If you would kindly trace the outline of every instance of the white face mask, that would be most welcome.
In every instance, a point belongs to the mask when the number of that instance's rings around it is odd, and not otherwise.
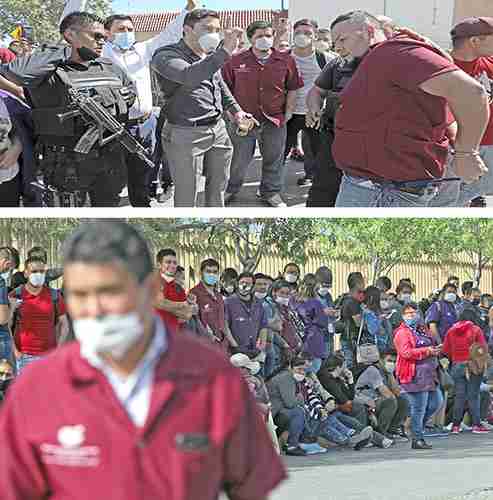
[[[455,293],[446,293],[444,296],[444,300],[448,302],[455,302],[457,297]]]
[[[323,297],[329,294],[330,290],[330,289],[326,287],[322,287],[318,289],[318,294]]]
[[[299,34],[295,36],[294,41],[296,47],[301,48],[306,48],[310,46],[312,42],[312,38],[306,35],[303,34]]]
[[[121,315],[109,315],[99,318],[90,318],[75,320],[73,322],[74,331],[76,339],[80,342],[82,355],[89,358],[99,354],[107,354],[117,360],[122,359],[144,334],[144,325],[137,312]]]
[[[297,382],[301,382],[305,379],[305,375],[304,374],[294,373],[293,376]]]
[[[385,310],[389,308],[390,304],[391,303],[387,300],[383,300],[381,301],[380,302],[380,306],[382,310]]]
[[[280,305],[287,306],[289,305],[289,298],[285,297],[278,296],[276,299],[276,303]]]
[[[315,44],[317,50],[323,52],[329,52],[331,48],[330,44],[328,42],[322,41],[317,41]]]
[[[207,53],[210,53],[216,50],[219,45],[221,41],[221,37],[219,33],[207,33],[199,37],[198,42],[203,51]]]
[[[38,272],[40,273],[32,273],[29,277],[29,283],[34,287],[40,287],[44,285],[45,283],[46,277],[46,273],[42,273]]]
[[[246,296],[250,295],[253,287],[253,285],[244,284],[240,284],[238,287],[238,293],[242,296]]]
[[[400,301],[406,304],[411,302],[412,296],[413,295],[406,293],[402,293],[404,294],[400,294]]]
[[[271,49],[273,46],[273,41],[274,43],[273,37],[259,37],[255,42],[255,46],[258,50],[262,51],[266,51]]]
[[[223,289],[229,294],[233,294],[235,290],[235,287],[233,286],[228,286]]]
[[[385,364],[385,368],[388,373],[392,373],[395,371],[396,363],[394,362],[386,362]]]
[[[129,50],[135,43],[135,32],[127,31],[129,32],[120,32],[115,34],[114,37],[113,44],[124,50]]]
[[[288,283],[292,284],[296,283],[298,278],[297,274],[292,273],[288,273],[286,274],[285,275],[285,279]]]
[[[1,278],[4,280],[7,287],[10,286],[11,275],[11,271],[7,271],[5,272],[0,274],[0,278]]]
[[[258,300],[262,300],[266,298],[267,294],[268,293],[262,292],[255,292],[255,296]]]

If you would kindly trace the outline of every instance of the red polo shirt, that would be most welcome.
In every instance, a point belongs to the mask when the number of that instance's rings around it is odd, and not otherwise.
[[[0,48],[0,62],[3,64],[7,64],[11,62],[16,59],[16,56],[10,49],[6,48]]]
[[[186,293],[184,289],[174,281],[168,282],[161,277],[161,286],[163,298],[170,301],[177,302],[186,302]],[[155,309],[155,310],[159,315],[165,324],[167,328],[177,332],[178,326],[179,328],[180,320],[176,316],[169,312],[162,309]]]
[[[31,294],[24,285],[21,296],[23,302],[17,312],[17,320],[14,334],[16,347],[19,352],[30,355],[39,355],[44,354],[57,346],[55,322],[55,309],[51,294],[48,287],[44,287],[39,295],[35,295]],[[58,299],[57,308],[59,317],[65,314],[65,306],[61,294],[58,294]],[[14,291],[10,295],[10,297],[16,299]]]
[[[490,98],[490,103],[493,96],[493,57],[484,57],[471,61],[463,61],[453,58],[456,65],[468,74],[478,80],[483,86],[487,92]],[[493,102],[490,106],[491,115],[489,123],[482,140],[481,145],[493,145]]]
[[[225,326],[225,316],[224,301],[222,295],[218,292],[211,294],[202,282],[201,282],[191,290],[190,293],[196,296],[199,309],[199,317],[204,326],[209,326],[219,338],[223,339]]]
[[[268,120],[278,127],[284,125],[287,92],[303,88],[304,84],[296,65],[294,58],[289,54],[273,50],[271,57],[263,64],[259,62],[251,49],[235,55],[222,67],[223,77],[230,90],[243,110],[254,115],[257,120],[261,121]]]
[[[341,107],[336,116],[336,129],[333,153],[338,168],[351,175],[379,180],[398,181],[422,180],[442,177],[448,153],[448,140],[445,133],[450,120],[446,99],[428,94],[419,88],[422,83],[441,74],[459,69],[427,44],[412,40],[399,38],[384,42],[371,50],[365,57],[341,96]]]
[[[162,499],[173,500],[216,500],[222,488],[227,487],[233,499],[254,500],[267,496],[286,476],[249,389],[239,372],[216,350],[189,336],[168,332],[168,346],[157,365],[153,381],[150,409],[146,424],[141,429],[135,426],[104,375],[80,356],[78,342],[69,344],[29,367],[10,389],[0,412],[0,488],[2,500],[40,499],[63,500],[86,500],[90,498],[118,500]],[[39,381],[50,381],[38,391]]]

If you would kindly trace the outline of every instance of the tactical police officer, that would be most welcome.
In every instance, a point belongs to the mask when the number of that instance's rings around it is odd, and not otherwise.
[[[92,206],[97,207],[118,206],[120,192],[126,182],[124,151],[118,140],[110,140],[104,146],[102,141],[112,134],[99,129],[100,137],[90,148],[88,152],[81,153],[80,145],[85,139],[90,129],[97,133],[97,128],[86,121],[83,116],[73,112],[70,91],[74,89],[83,95],[92,97],[119,122],[127,122],[128,111],[136,97],[130,80],[125,71],[101,56],[107,35],[102,20],[93,14],[85,12],[75,12],[63,18],[59,30],[70,47],[48,47],[30,56],[18,59],[6,66],[0,67],[0,75],[25,89],[26,98],[33,109],[33,118],[37,144],[36,153],[39,158],[39,166],[42,182],[44,203],[50,206],[85,206],[88,195]],[[69,119],[62,121],[60,116],[68,113]]]
[[[361,58],[351,58],[337,57],[328,63],[316,81],[309,93],[307,99],[308,111],[306,120],[309,127],[320,127],[321,133],[321,142],[317,157],[317,168],[307,202],[307,207],[320,207],[335,206],[335,201],[338,193],[342,176],[342,172],[336,167],[331,150],[334,139],[335,123],[335,117],[339,104],[339,95],[351,79],[359,65]],[[322,110],[325,101],[325,108]]]

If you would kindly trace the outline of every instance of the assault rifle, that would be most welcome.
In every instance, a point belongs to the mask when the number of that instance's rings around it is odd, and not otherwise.
[[[90,127],[75,146],[74,151],[83,154],[88,154],[96,143],[102,147],[115,140],[124,146],[129,152],[134,154],[146,163],[149,167],[154,168],[155,164],[150,158],[145,148],[126,130],[124,125],[118,121],[115,117],[92,97],[85,95],[73,87],[68,90],[74,110],[61,114],[56,115],[61,123],[73,118],[80,116]],[[103,137],[108,131],[111,135]]]

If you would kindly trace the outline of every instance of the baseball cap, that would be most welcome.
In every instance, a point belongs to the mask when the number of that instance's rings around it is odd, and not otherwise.
[[[256,361],[252,361],[246,354],[238,353],[230,357],[230,361],[232,365],[238,368],[246,368],[254,375],[260,371],[260,363]]]
[[[467,38],[475,36],[482,36],[493,35],[493,17],[472,17],[464,19],[460,22],[451,30],[451,38]]]

